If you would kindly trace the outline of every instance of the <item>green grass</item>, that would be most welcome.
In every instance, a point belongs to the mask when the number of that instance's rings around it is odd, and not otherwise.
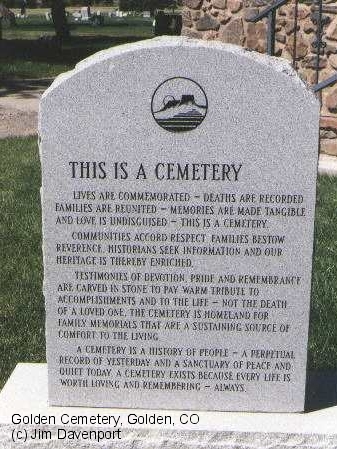
[[[61,49],[57,48],[52,42],[45,39],[39,39],[43,37],[54,36],[54,29],[51,23],[46,21],[43,15],[35,15],[25,19],[17,19],[17,27],[3,27],[3,41],[0,41],[0,79],[27,78],[37,78],[54,77],[63,72],[70,70],[81,60],[98,51],[117,45],[141,40],[153,37],[152,20],[138,17],[134,17],[119,19],[106,18],[103,26],[93,26],[88,24],[74,23],[70,24],[71,34],[71,39],[63,45]]]
[[[0,243],[1,265],[0,296],[0,387],[18,361],[40,362],[45,360],[44,315],[44,309],[42,293],[41,221],[40,200],[39,196],[40,176],[40,167],[36,142],[36,138],[32,138],[0,140],[0,158],[1,162],[0,183]]]
[[[8,60],[9,59],[1,61],[0,72],[0,81],[1,83],[1,78],[6,79],[21,79],[50,78],[54,78],[59,74],[70,70],[74,67],[72,64],[53,63],[43,62],[23,61],[18,59],[14,59]]]
[[[41,218],[39,189],[40,185],[40,168],[36,137],[0,140],[1,173],[0,178],[0,233],[1,273],[0,296],[0,388],[18,362],[41,362],[45,360],[44,317],[44,306],[42,292]],[[318,199],[316,225],[316,248],[314,262],[312,308],[309,347],[309,369],[337,368],[337,213],[337,178],[320,177],[318,185]]]
[[[83,36],[92,36],[101,35],[114,37],[132,35],[147,38],[152,32],[152,19],[138,17],[116,18],[112,18],[105,16],[103,25],[99,26],[94,26],[90,24],[70,21],[69,25],[72,36],[76,37]],[[17,19],[17,26],[13,27],[7,26],[3,28],[3,39],[23,39],[32,40],[41,38],[43,36],[52,36],[55,34],[53,25],[42,16],[35,16],[25,19]]]
[[[313,268],[313,283],[312,306],[309,347],[309,365],[314,368],[337,368],[337,255],[337,177],[320,177],[318,182],[317,201],[315,232],[315,254]]]

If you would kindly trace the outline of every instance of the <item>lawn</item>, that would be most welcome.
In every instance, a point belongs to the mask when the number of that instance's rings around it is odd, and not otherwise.
[[[100,26],[94,26],[89,23],[82,23],[73,21],[68,19],[71,35],[75,37],[84,36],[91,36],[102,35],[114,37],[119,36],[126,36],[130,34],[141,37],[149,37],[149,34],[152,34],[152,25],[153,19],[140,17],[112,18],[104,15],[104,24]],[[17,19],[17,26],[13,27],[8,26],[4,26],[3,35],[3,39],[26,39],[30,40],[39,39],[42,37],[51,36],[55,34],[52,22],[45,19],[44,14],[36,15],[23,19]]]
[[[1,256],[0,313],[0,389],[18,362],[45,362],[44,313],[44,306],[42,292],[41,218],[39,189],[40,185],[40,167],[36,137],[0,140],[0,154],[2,170],[0,176],[1,207],[0,214],[0,248]],[[336,219],[337,203],[337,178],[320,177],[318,184],[318,196],[316,226],[316,248],[314,262],[312,308],[309,348],[309,369],[337,368],[337,223]]]
[[[39,190],[40,180],[40,168],[35,137],[26,139],[0,140],[0,157],[1,163],[0,186],[0,244],[1,264],[0,297],[0,386],[19,360],[40,362],[45,359],[44,317],[44,309],[42,293],[41,218]]]
[[[3,39],[0,43],[0,79],[25,78],[35,78],[54,77],[63,72],[72,69],[77,62],[98,51],[117,45],[136,41],[153,37],[152,19],[139,17],[111,18],[106,15],[103,26],[92,26],[91,24],[81,23],[71,21],[70,25],[71,37],[69,41],[63,44],[62,48],[58,48],[50,38],[55,35],[52,23],[47,21],[44,16],[46,10],[30,10],[28,19],[17,19],[17,27],[3,26]]]
[[[309,364],[312,368],[337,368],[337,255],[337,177],[326,177],[319,177],[317,196],[317,204],[315,230],[315,252],[313,274],[312,317],[310,331],[310,341]]]

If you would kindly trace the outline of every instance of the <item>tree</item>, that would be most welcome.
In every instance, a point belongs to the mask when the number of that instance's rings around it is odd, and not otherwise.
[[[51,0],[51,12],[53,23],[55,28],[56,36],[60,42],[69,38],[70,34],[65,11],[65,6],[63,0]]]
[[[3,21],[5,21],[11,25],[9,26],[14,26],[16,25],[16,21],[14,13],[1,3],[0,4],[0,41],[2,38],[2,29]]]

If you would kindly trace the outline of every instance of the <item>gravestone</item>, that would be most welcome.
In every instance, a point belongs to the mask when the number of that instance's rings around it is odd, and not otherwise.
[[[165,37],[103,51],[80,63],[75,70],[59,77],[45,93],[41,102],[39,129],[43,180],[42,186],[44,277],[50,405],[248,411],[302,411],[304,406],[317,161],[319,102],[285,61],[245,51],[236,46]]]

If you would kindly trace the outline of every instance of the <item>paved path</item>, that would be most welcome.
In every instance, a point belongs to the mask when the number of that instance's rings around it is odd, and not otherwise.
[[[39,100],[43,92],[51,83],[53,79],[40,79],[36,80],[0,80],[0,138],[16,136],[23,136],[36,134],[37,130],[37,115]]]
[[[327,174],[333,176],[337,176],[337,157],[323,154],[321,154],[319,160],[319,173],[322,174]]]
[[[33,135],[37,133],[37,113],[39,100],[44,90],[50,85],[53,80],[48,78],[47,79],[29,80],[10,80],[0,81],[0,139],[5,137]],[[321,154],[319,161],[319,173],[337,176],[337,157]]]

